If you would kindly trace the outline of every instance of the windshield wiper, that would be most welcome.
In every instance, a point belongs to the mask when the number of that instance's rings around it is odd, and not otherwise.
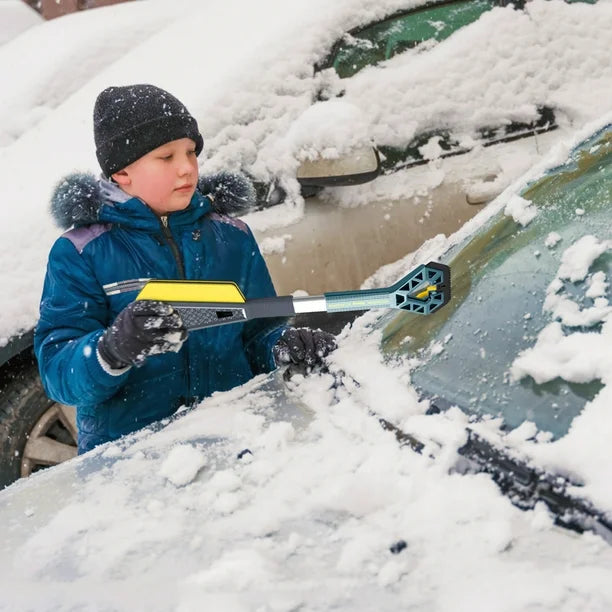
[[[594,507],[592,503],[571,493],[569,489],[581,486],[564,477],[547,472],[511,455],[508,449],[502,449],[485,440],[468,427],[467,432],[467,441],[457,450],[461,458],[456,464],[453,471],[463,474],[474,473],[485,473],[489,475],[512,504],[522,510],[533,510],[538,502],[544,503],[552,514],[555,524],[578,533],[589,531],[601,536],[608,544],[612,545],[612,519],[603,512]],[[370,409],[370,414],[377,419],[382,427],[393,434],[400,445],[409,447],[420,455],[425,448],[425,444],[415,436],[407,432]],[[322,371],[333,374],[335,388],[344,387],[343,379],[347,374],[341,371],[334,372],[322,367]],[[285,380],[290,380],[292,373],[291,368],[287,368],[282,375]],[[434,406],[431,415],[440,412],[439,406]],[[353,384],[359,387],[359,382],[351,377]],[[435,402],[440,403],[438,397]]]
[[[464,473],[488,473],[504,494],[509,497],[513,505],[525,510],[532,510],[538,502],[543,502],[552,514],[556,525],[581,533],[588,530],[599,535],[612,545],[612,521],[602,512],[598,510],[588,501],[570,493],[568,489],[579,486],[566,478],[529,465],[525,461],[512,457],[506,452],[496,447],[468,429],[468,440],[458,451],[462,458],[461,462],[457,465],[457,471]]]
[[[468,437],[466,443],[457,450],[461,458],[453,470],[461,474],[474,473],[485,473],[491,476],[503,494],[509,498],[512,504],[523,510],[532,510],[538,502],[543,502],[552,514],[555,524],[579,533],[590,531],[601,536],[607,543],[612,544],[612,520],[586,500],[569,493],[569,489],[578,485],[565,478],[529,465],[524,461],[516,458],[482,438],[468,428]],[[376,415],[383,428],[393,432],[400,445],[404,445],[421,454],[425,444],[388,421]]]

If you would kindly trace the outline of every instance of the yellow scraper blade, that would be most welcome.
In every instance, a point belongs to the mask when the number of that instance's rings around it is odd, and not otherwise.
[[[225,281],[193,281],[171,280],[151,280],[145,285],[137,296],[136,300],[154,300],[166,302],[195,302],[230,303],[244,303],[246,300],[236,283]]]

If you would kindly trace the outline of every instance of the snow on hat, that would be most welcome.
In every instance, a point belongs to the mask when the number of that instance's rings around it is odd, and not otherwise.
[[[108,177],[165,143],[185,137],[190,138],[196,143],[196,154],[200,153],[203,147],[203,139],[200,133],[195,119],[178,99],[166,91],[150,84],[137,84],[126,86],[113,86],[104,90],[98,95],[94,108],[94,135],[97,157],[103,172]]]

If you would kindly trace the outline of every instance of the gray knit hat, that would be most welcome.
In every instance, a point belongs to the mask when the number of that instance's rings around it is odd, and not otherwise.
[[[203,149],[203,140],[196,121],[183,104],[175,97],[163,89],[147,84],[136,84],[127,86],[115,86],[105,89],[98,95],[94,109],[94,135],[97,157],[103,172],[107,177],[124,168],[144,155],[167,142],[186,137],[195,141],[197,155]]]

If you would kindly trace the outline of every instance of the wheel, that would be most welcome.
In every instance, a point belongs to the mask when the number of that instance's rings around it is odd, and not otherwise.
[[[13,370],[6,377],[0,390],[0,489],[21,477],[28,476],[39,469],[60,463],[76,456],[77,446],[76,412],[74,408],[59,404],[47,398],[40,381],[36,365],[30,361]]]

